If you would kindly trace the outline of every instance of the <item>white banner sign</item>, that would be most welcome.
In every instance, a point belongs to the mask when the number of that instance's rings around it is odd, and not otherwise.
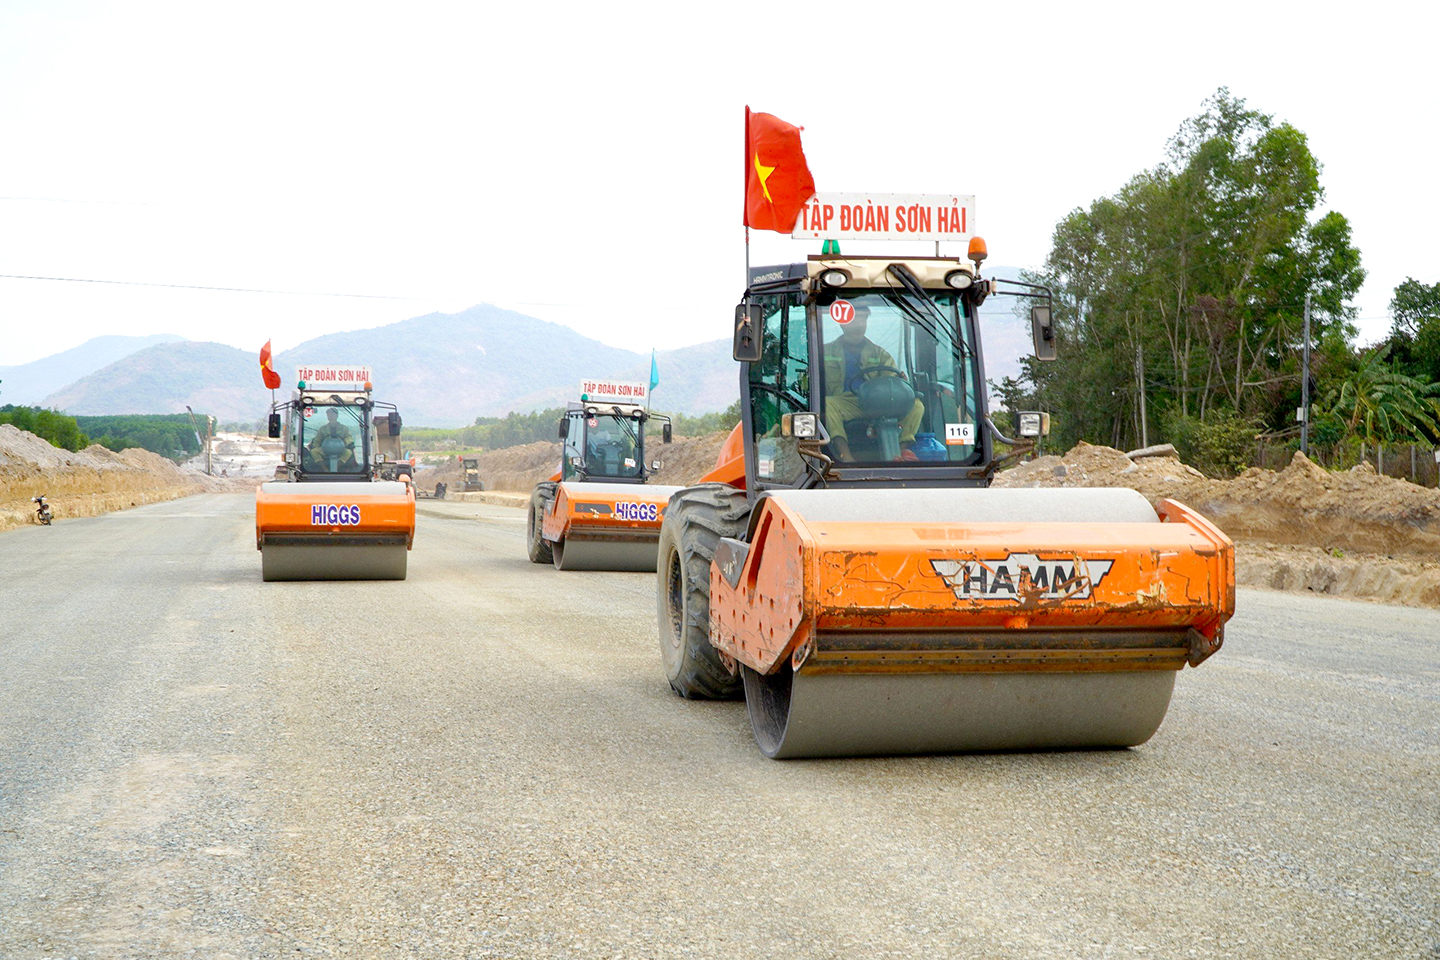
[[[586,379],[581,381],[580,394],[585,400],[595,402],[614,402],[642,404],[646,401],[647,387],[646,383]]]
[[[968,241],[975,230],[975,197],[971,195],[936,195],[817,193],[801,211],[791,237],[799,239],[837,239],[932,240]]]
[[[358,386],[372,380],[369,366],[325,366],[309,367],[303,366],[297,368],[296,377],[297,382],[304,382],[307,389],[315,389],[324,387],[337,388],[344,386]]]

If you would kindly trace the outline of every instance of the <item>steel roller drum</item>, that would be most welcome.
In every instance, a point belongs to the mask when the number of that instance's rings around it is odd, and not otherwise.
[[[552,545],[552,559],[556,568],[563,571],[621,571],[654,572],[657,566],[658,536],[643,541],[577,538],[573,535]]]
[[[261,549],[263,581],[367,580],[405,580],[407,575],[408,551],[403,540],[397,543],[338,543],[334,542],[290,543],[269,542]]]
[[[1143,743],[1155,733],[1167,712],[1177,672],[1169,669],[1114,672],[987,672],[870,673],[794,672],[787,666],[769,677],[744,668],[745,697],[754,735],[762,752],[773,758],[826,757],[1009,750],[1130,747]],[[1075,522],[1160,523],[1145,497],[1132,490],[1104,489],[943,490],[843,490],[774,492],[808,521],[894,522],[927,525],[991,521],[1037,523]]]
[[[1142,744],[1156,732],[1167,711],[1176,674],[1172,669],[1116,673],[1059,673],[871,675],[808,675],[784,670],[769,678],[746,669],[745,695],[756,742],[767,756],[775,758],[851,756],[1007,750],[1128,747]]]

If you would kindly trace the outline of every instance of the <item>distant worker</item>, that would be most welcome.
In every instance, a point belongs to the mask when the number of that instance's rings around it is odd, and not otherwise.
[[[326,472],[358,472],[359,465],[355,458],[353,434],[347,426],[339,422],[338,409],[331,407],[326,410],[328,422],[314,432],[307,446],[307,452],[311,461],[310,469]]]
[[[836,454],[843,461],[853,461],[845,426],[846,422],[866,417],[857,400],[857,392],[862,384],[872,378],[902,376],[891,354],[865,336],[871,307],[862,303],[855,303],[853,319],[842,326],[840,336],[824,346],[826,396],[824,421]],[[899,421],[899,438],[902,449],[901,459],[916,459],[910,449],[924,414],[924,405],[917,397],[907,415]]]

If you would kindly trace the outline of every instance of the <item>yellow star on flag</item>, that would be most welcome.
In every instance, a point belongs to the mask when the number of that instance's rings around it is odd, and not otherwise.
[[[775,167],[767,167],[760,163],[757,151],[753,156],[753,163],[765,198],[767,202],[774,203],[768,191],[767,181],[769,177],[774,171]]]

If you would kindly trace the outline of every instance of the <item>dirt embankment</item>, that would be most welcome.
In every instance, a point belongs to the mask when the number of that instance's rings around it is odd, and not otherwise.
[[[540,441],[534,443],[486,452],[478,456],[481,476],[487,490],[529,492],[538,483],[549,478],[560,468],[561,443]],[[690,485],[715,466],[719,451],[728,433],[718,433],[702,437],[676,437],[670,445],[646,445],[650,458],[662,461],[662,468],[653,476],[655,484]],[[459,490],[461,472],[458,460],[452,459],[434,468],[422,468],[415,481],[424,489],[433,489],[437,482],[444,482],[453,490]]]
[[[1249,469],[1231,481],[1208,478],[1173,457],[1130,458],[1116,449],[1081,444],[1061,457],[1045,456],[1002,473],[995,485],[1028,487],[1119,486],[1136,489],[1153,502],[1173,497],[1204,513],[1237,542],[1237,578],[1244,584],[1314,592],[1440,607],[1440,504],[1440,491],[1379,475],[1367,463],[1345,472],[1329,472],[1297,453],[1284,471]]]
[[[0,531],[35,522],[32,496],[45,495],[56,519],[91,516],[146,503],[174,499],[202,491],[247,489],[255,483],[225,481],[181,469],[163,457],[137,448],[116,453],[96,444],[77,452],[63,450],[34,435],[8,424],[0,426]]]

